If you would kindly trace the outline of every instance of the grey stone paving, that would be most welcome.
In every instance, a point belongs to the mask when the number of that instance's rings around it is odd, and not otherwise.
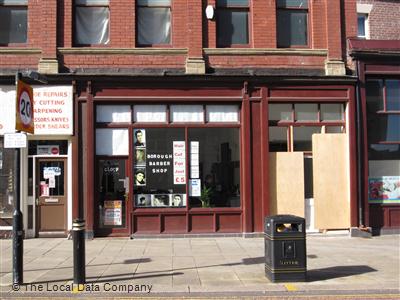
[[[184,295],[195,295],[195,293],[225,293],[229,294],[254,293],[261,295],[272,292],[277,293],[317,293],[327,291],[339,292],[354,291],[368,291],[400,296],[400,239],[399,235],[391,235],[368,238],[351,238],[346,235],[334,236],[318,234],[307,236],[307,282],[285,283],[271,283],[264,274],[264,240],[260,238],[222,237],[209,238],[145,239],[97,239],[86,242],[86,276],[88,284],[85,288],[94,287],[111,295],[139,295],[134,291],[127,291],[128,288],[142,288],[141,292],[148,292],[148,288],[143,291],[143,286],[151,286],[151,295],[168,295],[172,293]],[[0,289],[2,297],[29,295],[56,296],[67,296],[72,294],[59,290],[72,287],[73,273],[73,241],[59,238],[49,239],[41,239],[24,240],[24,285],[17,291],[13,291],[12,282],[12,240],[0,240]],[[88,291],[73,294],[94,296],[99,294],[94,291]],[[44,291],[39,291],[41,285]]]

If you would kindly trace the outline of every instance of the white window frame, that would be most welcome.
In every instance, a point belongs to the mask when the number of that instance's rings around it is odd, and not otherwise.
[[[358,2],[357,7],[357,37],[361,38],[370,39],[370,34],[369,17],[372,10],[373,6],[372,4],[359,4]],[[363,16],[364,18],[364,24],[365,32],[365,36],[358,36],[358,18],[359,16]]]

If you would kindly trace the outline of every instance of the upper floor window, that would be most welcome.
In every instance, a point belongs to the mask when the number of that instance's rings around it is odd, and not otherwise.
[[[28,0],[0,0],[0,44],[25,43],[27,42],[27,10]]]
[[[137,43],[141,46],[150,46],[155,45],[170,44],[171,40],[171,0],[137,0]]]
[[[218,7],[216,16],[217,28],[217,47],[230,47],[234,45],[245,45],[249,44],[249,0],[217,0],[217,7]]]
[[[109,20],[110,16],[109,9],[109,0],[75,0],[75,30],[74,41],[76,45],[94,45],[109,44]]]
[[[303,46],[303,47],[308,45],[308,0],[277,0],[277,43],[278,47],[286,48],[290,47]]]
[[[357,16],[358,22],[358,32],[357,36],[360,38],[366,38],[367,36],[367,29],[368,15],[366,14],[358,14],[358,18]]]
[[[371,4],[357,3],[357,13],[358,31],[357,36],[360,38],[368,39],[369,37],[369,17],[371,12],[373,8],[373,5]]]

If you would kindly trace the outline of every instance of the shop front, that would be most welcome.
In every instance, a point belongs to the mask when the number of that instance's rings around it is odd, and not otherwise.
[[[27,134],[27,148],[21,148],[20,174],[15,174],[15,150],[1,148],[1,178],[2,182],[1,195],[1,216],[3,229],[11,232],[12,216],[15,200],[15,191],[14,186],[15,180],[21,180],[21,210],[23,214],[25,237],[66,236],[71,227],[72,201],[72,183],[71,175],[72,163],[71,154],[73,127],[73,94],[71,85],[59,86],[34,87],[34,113],[35,131],[34,135]],[[1,101],[8,101],[4,107],[5,111],[1,116],[2,134],[15,132],[15,86],[1,86]],[[3,183],[7,183],[7,188],[3,190]]]
[[[82,164],[83,184],[76,193],[82,195],[89,236],[135,236],[151,234],[246,233],[262,232],[264,216],[273,214],[292,213],[307,218],[308,230],[347,229],[357,224],[355,173],[352,167],[355,161],[354,128],[351,115],[354,111],[354,89],[351,82],[315,86],[311,84],[291,86],[257,82],[251,85],[244,81],[221,85],[188,82],[184,89],[174,81],[168,87],[163,83],[141,82],[141,89],[118,85],[113,86],[99,80],[91,82],[78,96],[79,149],[83,153],[77,163]]]

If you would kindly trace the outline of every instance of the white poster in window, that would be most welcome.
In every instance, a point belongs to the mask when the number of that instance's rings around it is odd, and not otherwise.
[[[191,154],[195,154],[197,153],[198,155],[199,151],[199,142],[197,141],[193,141],[189,144],[191,144]]]
[[[199,178],[199,166],[193,166],[192,164],[191,169],[191,178]]]
[[[43,173],[43,177],[44,179],[48,179],[55,176],[55,172],[50,168],[44,168]]]
[[[193,179],[189,180],[189,196],[198,197],[202,196],[201,195],[201,180],[199,179]]]
[[[122,201],[116,200],[118,201],[104,201],[104,225],[109,225],[118,226],[122,225]]]
[[[186,184],[186,162],[185,155],[186,157],[185,142],[183,141],[173,141],[173,168],[174,180],[174,184]]]
[[[55,188],[56,186],[55,182],[56,184],[55,178],[56,177],[52,176],[50,177],[49,178],[49,188]]]

